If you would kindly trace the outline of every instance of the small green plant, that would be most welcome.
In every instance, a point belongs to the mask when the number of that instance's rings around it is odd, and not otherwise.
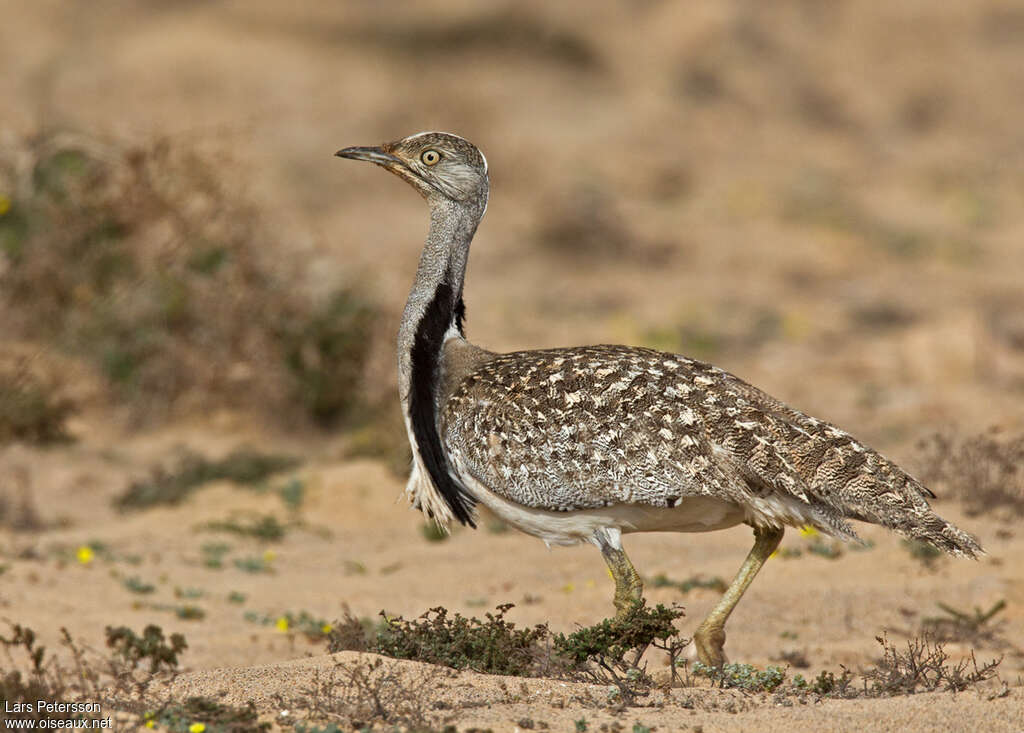
[[[248,519],[233,517],[226,520],[211,521],[201,525],[199,529],[214,532],[223,532],[232,533],[240,536],[253,538],[267,542],[277,542],[283,539],[286,533],[286,526],[280,523],[276,517],[268,514],[249,518]]]
[[[293,478],[277,489],[277,493],[289,511],[294,513],[299,511],[305,498],[305,482],[297,478]]]
[[[300,633],[304,635],[311,641],[316,641],[327,639],[335,631],[332,624],[303,610],[298,613],[287,612],[276,614],[263,614],[253,611],[245,611],[244,618],[249,622],[267,626],[275,626],[279,631]]]
[[[456,613],[452,618],[444,607],[432,608],[417,619],[408,621],[400,617],[390,618],[380,612],[386,623],[379,628],[370,650],[392,657],[416,660],[461,669],[471,669],[481,673],[512,675],[528,675],[534,670],[541,650],[539,645],[548,635],[547,625],[539,625],[532,628],[518,629],[504,617],[514,604],[508,603],[496,606],[496,613],[485,613],[486,621],[475,618],[466,618]]]
[[[942,645],[926,635],[907,640],[905,651],[901,651],[884,636],[875,638],[882,647],[883,655],[877,666],[864,672],[865,691],[869,696],[880,697],[934,690],[962,691],[994,676],[1002,658],[987,662],[979,666],[972,651],[969,662],[965,659],[953,665],[946,664],[949,658]]]
[[[0,642],[8,654],[14,649],[21,649],[28,657],[31,662],[32,672],[37,675],[42,674],[46,647],[36,645],[36,634],[34,630],[14,623],[11,627],[11,638],[0,637]]]
[[[550,635],[546,624],[520,630],[505,618],[513,603],[496,606],[496,613],[487,613],[484,620],[449,614],[446,608],[436,607],[411,621],[381,613],[381,621],[375,625],[367,619],[358,619],[348,614],[335,624],[328,635],[329,651],[356,650],[493,674],[528,676],[547,674],[609,684],[618,699],[627,703],[649,690],[653,681],[638,661],[649,645],[665,650],[673,664],[687,642],[678,638],[672,622],[683,615],[681,609],[658,606],[652,610],[640,602],[626,619],[608,620],[568,635]]]
[[[174,670],[178,665],[178,655],[188,647],[184,636],[178,633],[173,633],[166,640],[162,628],[154,625],[147,625],[141,637],[126,626],[106,627],[106,643],[133,671],[139,664],[148,660],[150,667],[150,673],[154,674],[163,669]]]
[[[188,587],[174,587],[174,594],[175,598],[182,599],[193,600],[201,598],[205,596],[205,592],[202,588]]]
[[[126,589],[134,593],[141,594],[148,594],[152,593],[156,590],[156,586],[142,580],[137,576],[133,576],[123,580],[122,583]]]
[[[207,697],[195,696],[187,698],[184,702],[169,703],[156,710],[145,713],[142,717],[141,724],[146,727],[160,726],[175,733],[186,733],[199,730],[205,733],[248,733],[269,731],[272,724],[265,722],[258,722],[258,714],[253,701],[242,707],[226,705]]]
[[[261,573],[273,573],[272,560],[266,552],[262,555],[247,556],[234,559],[234,563],[235,567],[245,572],[254,574]]]
[[[854,675],[845,666],[838,680],[832,671],[822,671],[812,682],[807,682],[801,674],[795,674],[791,682],[791,686],[796,692],[808,691],[824,697],[834,697],[843,698],[852,696],[849,688]]]
[[[607,619],[596,625],[582,628],[569,635],[557,634],[552,639],[555,654],[568,662],[575,677],[603,684],[612,685],[624,703],[629,704],[652,687],[653,681],[639,661],[646,649],[651,645],[669,652],[671,667],[675,665],[675,659],[686,643],[678,638],[673,622],[684,615],[679,607],[667,608],[660,604],[652,609],[641,602],[636,604],[625,618]]]
[[[231,591],[227,597],[227,602],[235,604],[242,604],[246,602],[247,596],[241,592],[235,591]]]
[[[670,587],[678,589],[682,594],[686,594],[695,589],[708,589],[724,593],[728,586],[726,582],[721,578],[717,576],[710,578],[705,578],[699,575],[695,575],[682,581],[676,581],[669,578],[663,574],[659,574],[650,580],[650,585],[655,588]]]
[[[195,621],[205,619],[206,613],[201,607],[191,604],[183,604],[169,607],[179,619]]]
[[[126,560],[132,564],[136,564],[134,556],[126,556],[116,555],[110,546],[102,540],[92,539],[77,546],[57,545],[52,551],[54,555],[61,564],[67,563],[72,564],[76,563],[87,567],[98,560],[110,563],[120,560]]]
[[[180,459],[176,468],[169,471],[161,467],[154,469],[148,480],[135,482],[113,502],[122,511],[140,510],[159,505],[177,505],[203,485],[214,480],[227,480],[244,485],[257,484],[272,475],[296,467],[301,460],[291,456],[262,453],[248,449],[239,449],[220,460],[211,460],[194,453],[187,453]]]
[[[222,543],[206,543],[201,546],[202,563],[207,567],[213,569],[219,569],[223,568],[224,559],[231,549],[229,545]]]
[[[720,669],[708,666],[698,661],[694,663],[693,670],[694,674],[708,678],[719,687],[740,689],[749,692],[771,692],[777,689],[785,682],[786,676],[785,670],[777,666],[770,665],[763,670],[749,664],[733,663],[726,663]]]

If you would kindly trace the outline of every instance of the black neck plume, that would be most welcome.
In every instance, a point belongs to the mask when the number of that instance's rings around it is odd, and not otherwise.
[[[461,334],[465,311],[461,297],[457,296],[448,282],[440,282],[417,327],[411,353],[411,384],[409,406],[410,419],[420,456],[433,482],[454,515],[461,523],[475,527],[471,512],[476,503],[471,495],[451,476],[437,427],[437,399],[440,380],[440,364],[445,333],[454,323]]]

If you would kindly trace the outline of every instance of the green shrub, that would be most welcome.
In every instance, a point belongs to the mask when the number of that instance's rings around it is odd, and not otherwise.
[[[280,523],[274,515],[261,515],[247,519],[234,518],[218,521],[211,521],[199,526],[203,530],[215,532],[227,532],[241,536],[253,538],[267,542],[279,542],[284,538],[286,531],[286,526]]]
[[[769,666],[761,670],[749,664],[731,663],[724,664],[721,669],[710,667],[699,662],[695,662],[693,666],[694,674],[707,677],[720,687],[740,689],[749,692],[771,692],[777,689],[785,682],[786,676],[785,670],[777,666]]]
[[[175,702],[166,704],[158,710],[145,713],[142,721],[145,726],[152,723],[175,733],[187,733],[198,724],[203,724],[205,733],[251,733],[271,730],[271,723],[258,723],[258,714],[252,700],[243,707],[230,706],[204,696],[192,696],[181,703]]]
[[[307,319],[291,321],[287,327],[279,330],[279,337],[283,345],[286,363],[296,382],[296,392],[314,419],[323,424],[332,424],[347,413],[356,403],[360,391],[353,387],[360,382],[377,318],[376,309],[351,290],[340,290],[335,292],[321,308],[308,315]]]
[[[140,663],[149,660],[150,673],[154,674],[163,669],[174,670],[178,665],[178,655],[188,647],[187,643],[183,635],[174,632],[165,640],[163,631],[160,627],[150,624],[144,630],[142,636],[138,636],[130,628],[123,626],[106,628],[106,644],[124,661],[134,670]]]
[[[342,417],[358,403],[378,309],[361,288],[341,282],[324,302],[308,297],[301,264],[267,234],[274,230],[237,181],[246,180],[223,154],[200,142],[159,139],[138,147],[65,134],[45,134],[0,149],[0,311],[4,312],[3,333],[51,345],[91,363],[107,382],[111,394],[142,418],[162,417],[172,411],[227,406],[261,410],[288,423],[301,414],[323,423]]]
[[[293,468],[301,463],[301,459],[290,456],[264,453],[244,448],[236,450],[221,460],[211,460],[201,455],[189,452],[180,459],[176,468],[169,471],[161,467],[154,469],[148,480],[133,482],[128,489],[114,500],[115,506],[122,511],[139,510],[158,505],[177,505],[203,484],[216,480],[227,480],[242,484],[257,484],[272,475]]]
[[[720,577],[704,578],[702,576],[696,575],[682,581],[676,581],[669,578],[663,574],[659,574],[650,580],[650,585],[655,588],[670,587],[678,589],[681,593],[686,594],[696,588],[713,590],[723,594],[729,585]]]
[[[505,615],[514,605],[508,603],[496,606],[496,613],[485,613],[486,621],[475,618],[466,618],[457,613],[452,618],[444,607],[432,608],[415,620],[407,621],[401,617],[389,618],[382,613],[386,622],[378,630],[369,650],[396,658],[416,660],[461,669],[469,669],[484,673],[510,675],[527,675],[533,672],[542,649],[540,645],[548,636],[547,625],[539,625],[532,628],[516,629],[514,624],[505,620]]]

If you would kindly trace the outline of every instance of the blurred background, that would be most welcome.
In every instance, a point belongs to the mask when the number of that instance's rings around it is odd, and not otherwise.
[[[12,576],[21,578],[19,551],[137,542],[159,556],[198,562],[202,542],[190,534],[162,537],[153,527],[190,526],[185,514],[157,514],[153,525],[122,512],[142,495],[174,507],[190,490],[160,495],[189,465],[202,481],[238,478],[209,463],[231,455],[252,461],[283,455],[302,463],[295,476],[310,506],[344,535],[323,564],[337,569],[361,526],[380,519],[415,528],[420,519],[389,504],[401,488],[408,455],[395,392],[393,337],[427,226],[425,205],[410,188],[379,170],[331,157],[342,146],[376,144],[430,128],[451,131],[476,142],[491,163],[491,204],[475,241],[466,286],[469,337],[493,351],[614,341],[650,346],[712,361],[806,411],[839,424],[915,470],[927,470],[929,435],[1019,434],[1024,373],[1024,5],[1003,0],[866,2],[601,0],[589,3],[510,2],[114,1],[0,3],[0,523]],[[224,490],[187,516],[226,515],[240,504],[265,509],[278,500]],[[40,604],[50,590],[3,590],[16,609]],[[347,502],[353,497],[384,496],[380,514]],[[114,603],[82,621],[140,612]],[[369,593],[353,555],[352,586]]]

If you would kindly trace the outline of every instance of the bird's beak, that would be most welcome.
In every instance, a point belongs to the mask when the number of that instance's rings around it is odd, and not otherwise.
[[[390,169],[397,166],[405,167],[405,163],[399,158],[385,151],[379,147],[349,147],[338,151],[335,155],[340,157],[371,162]]]

